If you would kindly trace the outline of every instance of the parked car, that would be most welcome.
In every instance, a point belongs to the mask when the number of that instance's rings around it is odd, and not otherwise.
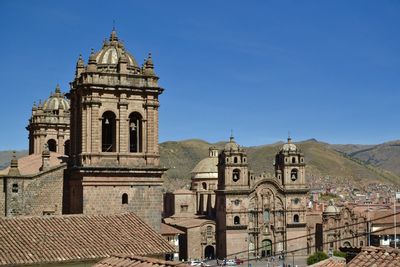
[[[207,267],[211,266],[203,261],[195,260],[192,261],[191,261],[188,263],[192,266],[197,266],[201,267],[199,266],[203,267]]]
[[[241,259],[237,258],[235,258],[235,263],[238,265],[242,264],[245,262]]]
[[[236,264],[236,260],[234,259],[230,259],[226,261],[226,265],[229,266],[235,266]]]

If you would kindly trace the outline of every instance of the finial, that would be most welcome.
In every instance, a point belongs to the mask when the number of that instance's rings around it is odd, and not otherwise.
[[[16,157],[16,151],[11,152],[13,153],[10,166],[9,172],[8,174],[13,176],[17,176],[20,175],[18,167],[18,161]]]
[[[292,141],[290,132],[289,130],[288,134],[288,138],[287,139],[288,143],[291,143],[291,139]]]
[[[113,25],[113,27],[110,37],[110,42],[113,41],[118,41],[118,39],[115,28],[115,25]]]
[[[230,142],[232,142],[234,140],[233,131],[231,128]]]
[[[94,53],[94,48],[91,48],[91,55],[95,54]]]
[[[55,90],[56,95],[57,94],[61,94],[59,93],[61,92],[59,84],[57,83]]]
[[[33,107],[36,107],[36,101],[33,102]]]

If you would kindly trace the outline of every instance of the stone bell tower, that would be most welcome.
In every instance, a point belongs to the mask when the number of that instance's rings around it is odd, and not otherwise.
[[[70,97],[71,101],[71,154],[69,167],[66,173],[67,177],[67,195],[65,211],[69,213],[99,214],[124,212],[130,211],[134,212],[158,231],[161,219],[163,174],[165,169],[159,167],[158,126],[158,119],[159,95],[164,91],[158,84],[158,78],[155,73],[151,54],[140,67],[133,56],[126,50],[124,45],[117,36],[114,28],[109,39],[104,41],[102,48],[98,52],[92,51],[87,65],[79,56],[76,66],[75,78],[71,83]]]
[[[248,234],[247,230],[248,222],[248,209],[249,203],[248,196],[250,192],[250,186],[247,156],[244,150],[234,141],[232,136],[220,155],[218,161],[218,190],[216,190],[216,214],[217,236],[217,257],[224,258],[230,255],[234,255],[238,257],[245,257],[248,249]]]
[[[306,186],[305,169],[306,166],[303,152],[292,142],[290,136],[275,157],[275,177],[279,183],[283,185],[285,197],[285,207],[284,214],[286,225],[286,241],[287,239],[286,251],[295,251],[295,254],[306,254],[307,251],[304,248],[304,244],[307,244],[306,216],[306,212],[309,188]],[[302,248],[299,244],[302,244]]]

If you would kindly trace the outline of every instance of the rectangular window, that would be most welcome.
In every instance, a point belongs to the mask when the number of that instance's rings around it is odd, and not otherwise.
[[[12,188],[12,192],[14,193],[18,193],[18,184],[17,183],[13,183]]]
[[[188,210],[188,205],[181,205],[181,212],[187,212]]]

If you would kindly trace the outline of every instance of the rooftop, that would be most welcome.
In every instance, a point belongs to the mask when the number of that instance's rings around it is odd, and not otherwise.
[[[118,253],[138,255],[160,255],[175,251],[168,241],[132,213],[114,215],[98,215],[94,216],[80,215],[4,218],[0,219],[0,238],[1,242],[0,257],[0,266],[17,266],[29,264],[38,264],[98,260]]]
[[[42,155],[40,154],[32,154],[18,159],[18,168],[21,175],[31,175],[39,173],[42,165]],[[54,152],[50,152],[50,168],[57,166],[61,164],[66,163],[68,156],[59,154]],[[0,175],[7,175],[9,171],[10,167],[7,167],[7,168],[0,170]]]
[[[131,266],[140,267],[149,267],[153,266],[162,267],[174,267],[179,265],[179,267],[187,267],[191,265],[183,264],[180,262],[174,262],[161,260],[145,257],[134,256],[124,255],[114,255],[104,259],[93,266],[94,267],[133,267]]]
[[[359,254],[348,263],[347,267],[375,267],[386,266],[395,267],[400,266],[400,250],[391,248],[379,247],[365,247]]]

